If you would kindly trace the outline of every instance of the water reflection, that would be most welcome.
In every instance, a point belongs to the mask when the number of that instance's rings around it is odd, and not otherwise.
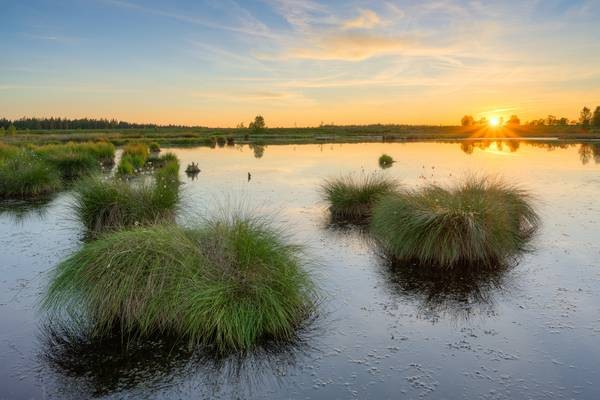
[[[514,287],[514,268],[515,264],[500,266],[494,270],[480,271],[473,270],[454,273],[450,271],[416,267],[412,265],[397,265],[381,258],[380,262],[382,275],[386,286],[392,294],[401,299],[416,303],[419,314],[425,316],[434,321],[446,316],[456,320],[466,320],[476,315],[490,315],[495,313],[495,300],[498,295],[505,294]]]
[[[600,144],[594,144],[584,143],[581,144],[578,152],[580,157],[580,159],[583,165],[587,164],[593,159],[596,164],[600,164]]]
[[[522,143],[532,147],[545,149],[551,151],[558,149],[567,149],[575,146],[579,146],[578,153],[582,165],[587,165],[592,159],[596,164],[600,164],[600,143],[569,143],[554,141],[538,141],[516,140],[465,140],[460,142],[460,150],[466,154],[473,154],[476,149],[493,153],[512,153],[517,152]]]
[[[41,346],[40,360],[56,377],[58,384],[56,389],[61,397],[68,396],[75,398],[100,397],[139,390],[150,393],[185,382],[195,382],[213,394],[225,392],[230,393],[232,398],[243,398],[254,391],[260,391],[268,378],[285,376],[288,369],[293,369],[300,358],[314,351],[308,345],[310,333],[307,327],[293,343],[267,343],[249,354],[236,354],[225,357],[218,357],[208,349],[192,349],[186,344],[164,335],[151,340],[126,342],[116,331],[113,337],[100,340],[92,338],[85,333],[78,332],[63,325],[49,323],[42,327],[39,339]],[[178,394],[171,392],[176,399]]]
[[[254,144],[249,144],[249,147],[253,150],[255,159],[256,158],[259,159],[263,157],[266,146],[265,146],[261,144],[252,143]]]
[[[45,197],[32,200],[6,200],[0,201],[0,215],[7,215],[16,223],[21,223],[31,216],[36,216],[40,218],[44,217],[48,211],[52,202],[57,196],[45,196]]]

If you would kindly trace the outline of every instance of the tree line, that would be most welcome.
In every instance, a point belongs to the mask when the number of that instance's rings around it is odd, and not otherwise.
[[[74,119],[55,117],[46,118],[25,117],[15,120],[10,120],[6,118],[0,118],[0,129],[9,130],[13,127],[17,130],[58,130],[81,129],[111,129],[154,128],[162,127],[177,128],[186,128],[189,126],[179,125],[162,125],[146,123],[134,123],[112,119],[100,119],[88,118]]]
[[[534,126],[555,126],[578,125],[585,127],[600,127],[600,106],[597,106],[593,113],[588,107],[584,107],[580,112],[578,120],[570,120],[564,116],[559,118],[553,115],[549,115],[545,118],[532,120],[525,123],[523,125]],[[487,125],[488,123],[487,119],[483,117],[476,121],[471,115],[464,115],[461,120],[461,125],[466,126]],[[500,125],[521,125],[520,118],[516,115],[512,115],[505,123],[502,117],[500,120]]]

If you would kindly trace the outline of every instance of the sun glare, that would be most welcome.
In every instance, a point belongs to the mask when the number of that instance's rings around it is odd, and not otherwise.
[[[499,126],[500,122],[499,118],[497,117],[492,117],[489,121],[490,126],[495,127]]]

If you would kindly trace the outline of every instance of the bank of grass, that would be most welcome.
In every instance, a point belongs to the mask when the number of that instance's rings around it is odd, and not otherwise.
[[[332,179],[327,179],[321,186],[321,194],[324,200],[328,203],[331,214],[334,219],[360,222],[365,220],[370,215],[373,205],[382,197],[396,192],[399,187],[398,182],[392,178],[387,177],[381,174],[374,174],[364,174],[357,177],[353,175],[348,175]]]
[[[20,154],[0,161],[0,198],[33,198],[47,195],[56,191],[62,187],[62,183],[60,174],[57,169],[38,157],[27,152],[24,152]]]
[[[141,178],[138,182],[118,178],[108,179],[96,176],[81,181],[75,186],[73,208],[77,217],[90,232],[94,234],[140,225],[149,225],[158,223],[173,222],[178,208],[179,198],[179,162],[176,157],[164,163],[161,168],[156,170],[152,182]]]
[[[286,242],[280,232],[262,219],[234,214],[208,221],[201,226],[186,229],[171,225],[157,225],[116,232],[84,245],[82,249],[61,263],[53,273],[43,304],[44,308],[62,315],[74,315],[90,324],[95,337],[112,335],[116,326],[128,339],[150,337],[157,334],[175,335],[192,346],[202,345],[211,347],[220,352],[249,350],[265,339],[292,340],[297,329],[314,309],[314,287],[306,271],[300,248]]]
[[[112,162],[114,155],[114,146],[109,143],[68,143],[63,145],[29,146],[18,147],[4,144],[0,144],[0,175],[2,176],[0,188],[0,197],[13,198],[19,198],[36,197],[48,194],[59,189],[68,181],[98,172],[102,165]]]
[[[539,225],[539,218],[531,204],[531,197],[526,191],[497,179],[471,177],[449,189],[432,183],[420,189],[404,191],[384,197],[373,209],[371,230],[387,256],[396,261],[448,269],[463,267],[493,268],[503,264],[527,248],[527,243]]]

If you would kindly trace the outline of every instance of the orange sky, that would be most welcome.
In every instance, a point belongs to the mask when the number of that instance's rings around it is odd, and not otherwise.
[[[490,4],[453,0],[430,2],[396,1],[323,1],[265,0],[252,5],[231,0],[215,4],[182,0],[176,2],[112,0],[51,5],[37,0],[7,6],[5,22],[0,29],[0,50],[7,55],[0,66],[0,116],[11,118],[27,116],[105,117],[131,121],[232,127],[261,113],[269,126],[314,126],[323,123],[348,124],[390,123],[425,124],[458,124],[463,114],[482,117],[519,115],[523,121],[554,115],[576,120],[580,108],[600,106],[600,4],[590,1],[509,1]]]

